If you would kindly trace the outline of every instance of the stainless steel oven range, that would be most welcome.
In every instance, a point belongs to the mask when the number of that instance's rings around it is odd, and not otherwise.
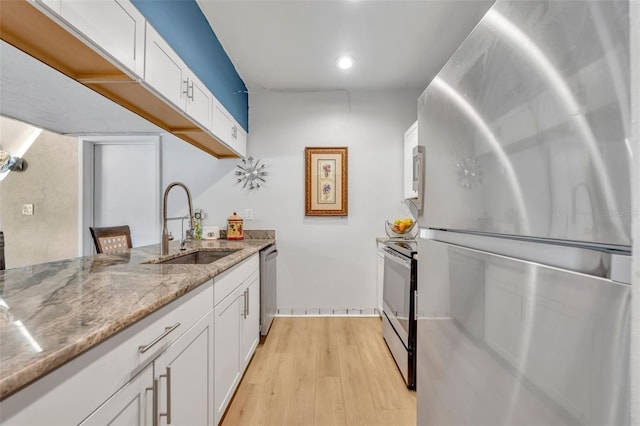
[[[409,389],[415,389],[416,371],[416,321],[415,314],[417,294],[417,243],[413,241],[387,241],[384,248],[383,310],[382,321],[383,336]]]

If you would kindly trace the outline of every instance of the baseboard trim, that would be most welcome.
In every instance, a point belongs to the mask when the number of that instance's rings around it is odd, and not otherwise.
[[[276,316],[285,317],[380,317],[380,311],[376,308],[338,308],[334,309],[318,308],[290,308],[286,309],[278,309]]]

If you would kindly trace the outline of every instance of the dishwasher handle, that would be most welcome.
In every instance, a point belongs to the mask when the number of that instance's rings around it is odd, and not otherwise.
[[[264,261],[268,261],[278,256],[278,253],[277,246],[274,244],[262,250],[261,254]]]
[[[276,249],[266,255],[265,259],[266,261],[270,261],[270,260],[275,258],[278,256],[278,252],[277,249]]]

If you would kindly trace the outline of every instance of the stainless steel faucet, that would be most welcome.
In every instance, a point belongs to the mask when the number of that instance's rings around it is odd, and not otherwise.
[[[188,205],[189,210],[190,228],[186,233],[192,232],[195,227],[192,203],[191,195],[189,189],[182,183],[178,182],[174,182],[168,185],[164,193],[163,208],[163,229],[162,234],[161,255],[167,255],[169,250],[169,234],[167,226],[167,203],[168,195],[171,189],[176,186],[182,187],[185,191],[187,195]],[[181,238],[181,248],[184,248],[185,237]]]

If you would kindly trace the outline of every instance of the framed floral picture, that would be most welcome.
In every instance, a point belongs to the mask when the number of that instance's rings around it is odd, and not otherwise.
[[[305,216],[348,216],[347,167],[348,147],[305,147],[306,171],[305,200]]]

